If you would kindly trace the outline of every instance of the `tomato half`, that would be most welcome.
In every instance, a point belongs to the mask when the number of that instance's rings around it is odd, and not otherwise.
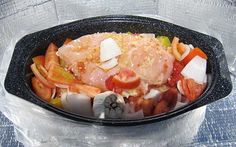
[[[50,88],[54,88],[56,86],[51,82],[49,81],[42,75],[41,74],[37,68],[35,63],[31,65],[31,69],[35,76],[46,86]]]
[[[37,65],[36,63],[36,66],[41,75],[46,78],[48,74],[47,70],[40,64]]]
[[[37,65],[41,65],[44,66],[45,62],[45,56],[41,55],[37,56],[32,58],[33,62]]]
[[[46,86],[41,82],[40,81],[38,78],[34,77],[31,79],[31,81],[33,90],[36,94],[37,95],[41,98],[47,101],[48,103],[51,99],[52,92],[51,88],[49,88]]]
[[[59,65],[59,58],[56,54],[56,53],[58,49],[56,45],[52,43],[50,43],[46,51],[45,56],[45,67],[48,71],[49,69],[52,64],[56,64]]]
[[[51,81],[56,83],[69,85],[75,83],[76,80],[75,79],[74,75],[67,71],[63,68],[60,66],[56,64],[52,64],[49,69],[48,71],[48,75],[47,79],[49,79]]]
[[[127,69],[125,69],[121,71],[120,70],[119,74],[115,75],[112,80],[114,83],[115,87],[117,87],[127,89],[132,89],[138,87],[140,83],[140,78],[136,73],[131,70]]]
[[[181,82],[182,88],[184,92],[184,94],[189,101],[193,101],[202,94],[202,93],[206,86],[205,84],[200,84],[196,83],[193,79],[182,79]]]

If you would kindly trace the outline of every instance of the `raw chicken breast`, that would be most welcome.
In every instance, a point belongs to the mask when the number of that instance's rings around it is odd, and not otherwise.
[[[110,76],[118,73],[120,69],[125,68],[129,68],[133,70],[140,76],[142,81],[152,85],[160,85],[166,82],[170,76],[172,71],[173,65],[174,57],[170,54],[164,49],[162,47],[159,42],[156,38],[142,36],[140,35],[134,35],[126,33],[116,33],[97,33],[83,36],[73,41],[68,44],[63,46],[59,49],[57,53],[66,63],[69,66],[75,67],[73,71],[75,74],[80,74],[81,79],[84,83],[98,87],[105,90],[105,80]],[[100,60],[100,43],[107,38],[111,38],[114,39],[121,49],[122,55],[118,57],[118,66],[113,68],[108,71],[104,71],[103,69],[99,68]],[[83,62],[85,65],[85,71],[81,73],[78,72],[75,65],[79,62]]]
[[[160,85],[166,82],[168,78],[169,78],[172,71],[174,59],[174,57],[165,50],[162,47],[159,42],[156,38],[145,37],[129,35],[124,35],[123,38],[123,48],[127,51],[126,53],[121,55],[119,62],[120,67],[128,67],[134,70],[141,78],[143,80],[149,84],[154,85]]]

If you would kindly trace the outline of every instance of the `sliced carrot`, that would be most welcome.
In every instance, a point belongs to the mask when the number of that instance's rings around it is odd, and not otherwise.
[[[45,56],[45,67],[48,71],[49,69],[52,64],[56,64],[59,65],[59,58],[56,54],[57,50],[58,50],[57,46],[52,43],[50,43],[47,49]]]
[[[42,83],[38,78],[34,77],[31,79],[31,81],[33,90],[36,94],[37,95],[41,98],[47,101],[48,103],[51,99],[52,92],[51,88],[49,88]]]
[[[41,65],[44,66],[45,62],[45,56],[41,55],[37,56],[32,58],[33,62],[37,65]]]
[[[175,37],[174,37],[172,41],[172,51],[175,58],[179,61],[181,60],[181,54],[178,52],[177,47],[177,46],[179,42],[179,38]]]
[[[55,83],[64,84],[69,85],[74,83],[75,81],[75,77],[71,73],[67,71],[63,68],[56,64],[52,64],[49,69],[48,72],[48,74],[47,79]]]
[[[37,68],[35,63],[31,65],[31,69],[34,74],[40,81],[41,82],[46,86],[50,88],[54,88],[55,86],[52,82],[48,81],[45,77],[42,76]]]
[[[181,43],[178,44],[177,47],[178,52],[182,55],[185,51],[186,49],[185,48],[185,44],[181,42]]]
[[[72,92],[76,92],[85,94],[89,96],[90,97],[94,97],[98,94],[101,93],[101,89],[99,89],[99,88],[88,85],[80,84],[74,84],[70,86],[69,90]]]
[[[196,56],[198,55],[199,56],[205,59],[208,59],[207,55],[199,48],[194,48],[194,49],[190,51],[190,53],[180,62],[184,65],[185,65],[189,62]]]
[[[64,45],[65,45],[72,41],[72,39],[70,38],[66,38],[66,39],[63,44]]]

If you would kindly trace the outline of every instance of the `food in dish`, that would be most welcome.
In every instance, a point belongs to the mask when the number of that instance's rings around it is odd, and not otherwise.
[[[33,63],[31,66],[34,76],[32,79],[32,89],[40,98],[57,107],[80,115],[92,117],[114,119],[139,119],[148,116],[163,114],[183,106],[194,101],[203,93],[207,83],[206,67],[207,63],[207,56],[200,48],[181,42],[178,37],[174,37],[171,42],[167,36],[155,36],[155,34],[147,33],[138,34],[136,33],[124,33],[107,32],[86,35],[74,40],[70,39],[66,39],[63,45],[59,49],[55,44],[50,43],[46,51],[45,55],[40,55],[33,58]]]

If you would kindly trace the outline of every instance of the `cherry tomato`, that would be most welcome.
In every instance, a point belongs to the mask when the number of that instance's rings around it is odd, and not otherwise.
[[[127,69],[125,69],[121,71],[120,70],[119,74],[115,75],[112,80],[114,83],[115,87],[117,87],[127,89],[132,89],[138,87],[140,83],[140,77],[136,75],[136,73],[131,70]]]
[[[175,106],[177,102],[178,96],[178,90],[175,88],[170,88],[170,89],[163,93],[162,98],[162,100],[166,101],[169,108],[169,109],[173,109]]]
[[[169,111],[169,109],[168,105],[166,101],[163,100],[159,102],[156,106],[154,110],[153,114],[156,115],[163,113],[165,113]]]
[[[113,81],[113,76],[111,76],[105,80],[105,84],[107,89],[113,91],[115,87],[115,85]]]
[[[152,115],[155,104],[155,101],[152,99],[144,99],[143,97],[137,96],[136,97],[130,96],[128,99],[129,103],[133,103],[135,108],[135,110],[136,112],[142,109],[144,113],[145,116],[150,116]]]
[[[154,103],[155,103],[153,99],[143,99],[142,106],[143,111],[145,116],[151,116],[153,112],[154,108]]]
[[[183,78],[182,74],[181,73],[181,72],[184,67],[179,61],[175,60],[173,64],[173,70],[171,75],[169,79],[168,80],[168,85],[172,87],[176,86],[177,81]]]
[[[41,98],[48,102],[51,100],[52,91],[51,88],[49,88],[46,86],[41,82],[40,81],[38,78],[34,77],[31,79],[31,81],[33,90],[36,94],[37,95]]]
[[[141,108],[142,110],[142,106],[143,98],[139,97],[140,96],[134,97],[136,96],[132,96],[128,97],[128,99],[129,103],[132,103],[134,105],[135,111],[136,112],[140,110]]]
[[[178,92],[176,88],[170,88],[169,90],[163,93],[162,98],[157,104],[154,110],[153,114],[155,115],[168,112],[168,111],[172,110],[175,106],[177,102]]]

